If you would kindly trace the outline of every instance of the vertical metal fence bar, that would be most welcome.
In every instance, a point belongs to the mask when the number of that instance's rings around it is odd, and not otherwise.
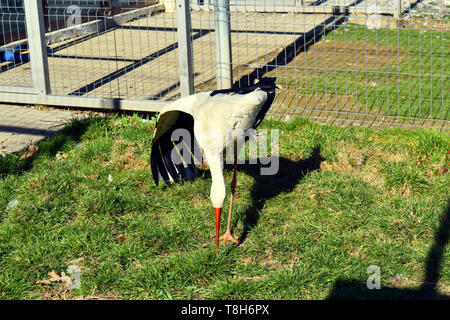
[[[442,30],[441,35],[441,42],[442,46],[441,57],[441,84],[442,88],[441,93],[441,97],[442,115],[442,119],[445,119],[444,106],[444,76],[445,78],[444,70],[444,66],[445,62],[444,58],[445,54],[444,49],[445,44],[444,39],[444,34],[443,29],[445,29],[441,26]],[[443,14],[444,9],[443,0],[442,1],[441,11]]]
[[[47,49],[45,39],[45,34],[42,3],[40,0],[30,0],[24,1],[25,9],[26,27],[27,29],[28,41],[31,57],[31,65],[33,86],[39,94],[50,94],[51,91],[50,86],[50,81],[47,54]]]
[[[434,74],[434,66],[433,43],[433,39],[434,33],[431,27],[430,26],[431,31],[430,29],[430,110],[429,115],[432,119],[433,115],[433,92]]]
[[[217,68],[217,89],[226,89],[231,88],[233,79],[232,72],[232,63],[231,40],[230,15],[230,4],[229,0],[216,0],[214,9],[215,19],[215,24]]]
[[[397,10],[398,10],[397,14],[397,18],[401,17],[402,11],[402,0],[397,0],[397,8],[398,6]]]
[[[194,84],[192,43],[190,34],[191,30],[191,18],[189,10],[189,0],[177,0],[176,4],[177,8],[177,17],[178,39],[179,60],[180,76],[180,80],[181,96],[186,96],[194,93]]]

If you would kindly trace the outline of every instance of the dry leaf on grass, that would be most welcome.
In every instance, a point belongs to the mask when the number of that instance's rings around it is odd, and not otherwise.
[[[69,281],[70,283],[70,278],[63,272],[62,271],[61,276],[57,274],[53,269],[51,272],[48,272],[49,279],[45,279],[36,281],[35,284],[38,285],[50,285],[55,282],[64,282],[67,284]]]
[[[87,177],[90,178],[88,179],[95,180],[99,178],[99,175],[98,174],[94,174]]]
[[[127,238],[127,234],[119,234],[117,237],[117,239],[121,242],[125,241]]]
[[[34,145],[30,145],[27,150],[20,158],[21,159],[27,159],[32,157],[37,153],[39,149],[38,147]]]
[[[245,257],[239,260],[243,263],[248,263],[252,262],[253,258],[252,260],[252,257]]]
[[[37,285],[50,285],[53,283],[49,280],[45,280],[46,279],[42,280],[39,280],[34,283]]]
[[[401,193],[404,197],[409,198],[411,193],[411,189],[409,183],[405,182],[403,187],[401,191]]]
[[[71,281],[70,277],[68,277],[63,271],[61,274],[60,281],[65,282],[67,283]]]
[[[47,274],[50,276],[50,281],[53,282],[61,281],[61,277],[53,270]]]

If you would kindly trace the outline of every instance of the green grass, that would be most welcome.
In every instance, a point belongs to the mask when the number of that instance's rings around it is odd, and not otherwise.
[[[450,84],[448,71],[450,67],[450,54],[448,42],[450,38],[450,31],[440,31],[407,29],[393,30],[386,29],[372,30],[352,24],[346,24],[325,35],[318,43],[328,41],[326,52],[322,48],[315,51],[313,61],[309,61],[308,67],[318,67],[319,69],[308,71],[308,77],[303,81],[291,76],[285,77],[281,71],[278,80],[279,84],[295,86],[300,90],[299,94],[327,94],[330,98],[334,96],[346,96],[350,98],[348,104],[359,106],[365,111],[410,118],[437,119],[450,120]],[[336,55],[337,50],[338,67],[333,60],[324,65],[324,60]],[[308,50],[317,50],[313,46]]]
[[[206,170],[199,179],[179,185],[155,187],[149,165],[151,140],[154,124],[123,116],[110,119],[90,118],[85,121],[73,121],[71,127],[56,137],[39,145],[40,150],[34,159],[22,160],[16,154],[0,158],[0,299],[94,298],[99,297],[146,299],[321,299],[329,297],[369,298],[373,292],[365,289],[368,266],[375,264],[381,268],[382,297],[414,295],[426,277],[436,285],[437,294],[450,294],[450,251],[436,234],[448,232],[441,222],[448,214],[450,137],[447,133],[429,130],[342,128],[319,125],[303,119],[286,122],[267,120],[263,126],[269,129],[280,129],[280,172],[274,176],[259,176],[257,167],[245,165],[239,167],[236,203],[232,221],[233,234],[246,238],[240,246],[221,245],[218,257],[215,253],[213,211],[209,200],[210,176]],[[48,278],[47,273],[54,270],[59,274],[74,264],[82,268],[81,288],[67,292],[62,284],[36,285],[36,281]],[[59,160],[54,155],[61,151],[68,156]],[[233,174],[228,168],[225,173],[228,184]],[[431,262],[428,256],[431,248],[437,252]],[[13,199],[19,200],[16,206],[5,209]],[[439,278],[428,276],[437,270]],[[430,270],[433,261],[439,263]]]

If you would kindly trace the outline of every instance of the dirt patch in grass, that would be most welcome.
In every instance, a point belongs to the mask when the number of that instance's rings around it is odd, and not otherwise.
[[[384,181],[383,175],[379,171],[377,165],[380,159],[386,159],[387,153],[380,148],[372,148],[369,150],[363,150],[353,143],[343,142],[337,144],[337,149],[339,150],[334,161],[324,161],[321,166],[321,170],[326,171],[339,171],[344,172],[361,179],[370,184],[376,186],[381,185]]]
[[[396,65],[400,60],[409,56],[408,50],[395,50],[382,45],[368,42],[353,41],[351,29],[346,40],[326,39],[318,42],[311,47],[307,51],[299,52],[293,60],[280,73],[286,77],[299,79],[304,78],[308,78],[315,69],[326,70],[330,73],[333,73],[333,69],[346,69],[350,70],[379,69],[387,65]],[[345,33],[345,31],[334,31],[336,32]],[[302,68],[304,72],[297,72]],[[277,73],[273,72],[274,76]]]
[[[199,194],[194,195],[190,201],[190,205],[194,208],[198,209],[207,207],[210,203],[209,199],[205,197],[198,193]]]
[[[127,142],[122,140],[118,140],[114,145],[112,149],[112,157],[110,161],[112,165],[119,167],[123,170],[134,169],[150,169],[149,163],[137,155],[136,147],[130,146]]]

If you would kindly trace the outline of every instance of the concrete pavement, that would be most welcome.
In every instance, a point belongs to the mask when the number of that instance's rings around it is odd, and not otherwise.
[[[27,106],[21,106],[0,104],[0,157],[10,153],[18,152],[25,149],[28,145],[37,143],[45,139],[54,135],[65,127],[70,119],[85,115],[65,110],[51,109],[41,110]]]

